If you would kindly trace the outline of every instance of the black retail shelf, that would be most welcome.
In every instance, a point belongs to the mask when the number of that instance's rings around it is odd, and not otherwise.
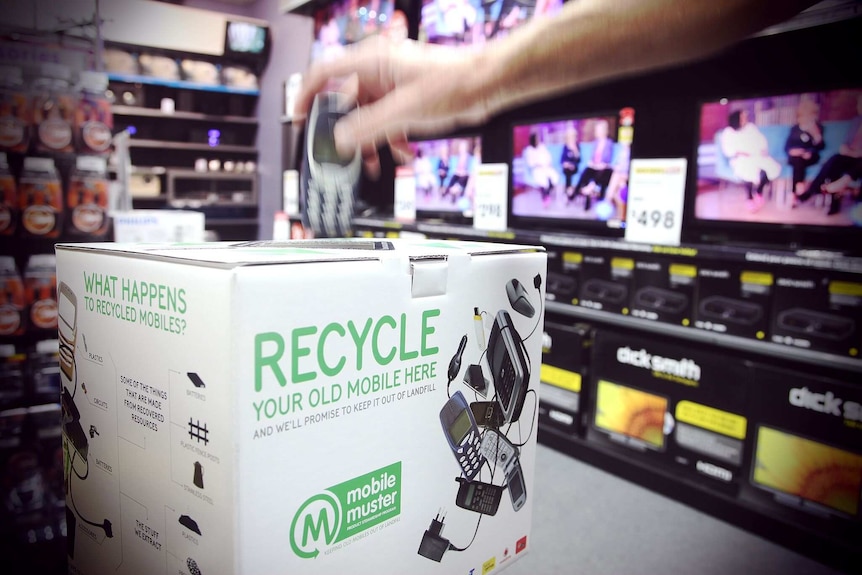
[[[199,83],[189,81],[175,80],[169,80],[140,75],[128,74],[109,73],[108,76],[110,81],[138,84],[154,85],[172,88],[215,92],[233,94],[258,96],[260,91],[256,88],[243,88],[220,85]]]
[[[658,322],[551,301],[546,301],[546,310],[585,320],[591,320],[630,329],[634,328],[653,333],[716,346],[773,357],[782,360],[790,359],[818,366],[824,366],[841,369],[862,374],[862,359],[844,357],[824,352],[809,350],[736,336],[717,333],[699,329]]]
[[[138,140],[132,139],[129,143],[129,148],[147,148],[171,150],[181,150],[211,152],[226,152],[256,154],[258,149],[253,146],[227,145],[210,146],[204,143],[194,143],[156,140],[142,139]]]
[[[218,115],[181,111],[169,112],[164,112],[158,109],[133,106],[113,105],[112,110],[114,116],[144,117],[199,121],[244,124],[254,125],[258,122],[257,118],[244,116]]]

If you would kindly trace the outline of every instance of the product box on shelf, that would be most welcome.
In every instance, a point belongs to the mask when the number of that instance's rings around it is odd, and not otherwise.
[[[584,427],[582,418],[588,407],[587,381],[590,355],[593,343],[594,330],[592,326],[581,322],[567,321],[563,318],[546,318],[543,337],[540,392],[539,422],[575,435],[582,435]]]
[[[57,247],[60,367],[68,491],[68,554],[75,573],[324,573],[389,572],[394,564],[412,573],[485,573],[508,566],[530,549],[546,259],[542,248],[474,242],[354,239],[286,242],[217,242],[194,244],[66,244]]]
[[[188,210],[131,210],[113,213],[114,223],[114,240],[121,243],[134,242],[146,242],[150,243],[169,242],[200,242],[204,240],[205,234],[205,216],[203,212]]]
[[[709,260],[699,263],[697,273],[697,300],[694,312],[694,327],[724,334],[763,340],[767,337],[774,284],[774,276],[772,268],[761,266],[749,266],[743,263],[727,260]]]
[[[638,255],[635,260],[633,293],[631,299],[631,315],[638,318],[677,325],[688,326],[692,323],[697,284],[697,266],[694,260],[689,261],[679,258],[670,258],[658,255]]]
[[[555,246],[548,246],[548,281],[547,292],[549,300],[561,303],[576,305],[578,300],[581,267],[583,263],[583,252]]]
[[[745,411],[745,392],[751,384],[748,364],[701,347],[690,345],[681,346],[673,340],[600,330],[596,336],[591,364],[592,406],[588,439],[609,449],[624,451],[626,459],[639,461],[676,475],[685,474],[704,485],[730,493],[736,492],[742,479],[747,422]]]
[[[747,480],[742,499],[769,508],[769,513],[791,521],[801,522],[826,533],[833,533],[857,546],[862,533],[862,391],[856,377],[807,372],[757,363],[753,372],[757,383],[750,390],[750,459],[747,466]]]
[[[578,305],[591,309],[626,315],[629,315],[634,273],[635,261],[632,255],[623,251],[597,250],[589,249],[582,251],[581,276]]]
[[[773,297],[771,342],[832,353],[848,357],[858,357],[862,346],[862,275],[833,271],[788,267],[777,272]]]

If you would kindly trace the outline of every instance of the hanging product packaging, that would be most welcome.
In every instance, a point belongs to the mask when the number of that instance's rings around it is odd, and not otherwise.
[[[53,238],[59,236],[62,224],[63,205],[61,183],[52,158],[27,157],[24,161],[24,170],[19,181],[19,207],[21,211],[21,225],[24,235]]]
[[[8,167],[7,158],[5,153],[0,153],[0,236],[10,236],[14,234],[17,226],[18,215],[17,200],[17,189],[15,180]]]
[[[71,174],[66,199],[66,205],[69,224],[68,231],[72,234],[93,237],[102,237],[106,234],[108,227],[108,188],[109,184],[106,174],[106,162],[104,158],[89,156],[79,156],[76,160],[76,167]]]
[[[57,331],[58,308],[56,292],[56,262],[54,254],[38,254],[30,257],[24,274],[24,284],[28,314],[29,330],[33,332],[50,331]]]
[[[33,82],[33,130],[35,141],[35,151],[43,153],[70,153],[74,151],[73,138],[73,126],[75,111],[75,98],[69,84],[70,70],[66,66],[50,63],[43,63],[40,69],[41,75]]]
[[[108,84],[108,78],[106,74],[92,71],[85,71],[80,74],[79,83],[81,94],[78,103],[75,118],[76,147],[78,152],[82,154],[100,155],[109,154],[112,140],[113,120],[110,102],[106,95]]]
[[[15,336],[23,334],[24,330],[23,312],[25,300],[23,283],[13,257],[3,255],[0,259],[0,284],[3,288],[0,292],[0,336]]]
[[[29,143],[29,98],[24,86],[21,68],[13,66],[0,66],[0,151],[9,152],[26,153]]]

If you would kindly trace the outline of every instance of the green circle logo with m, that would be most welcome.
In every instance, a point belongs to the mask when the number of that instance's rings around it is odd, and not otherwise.
[[[290,528],[290,541],[293,552],[300,558],[314,558],[318,556],[321,548],[331,545],[336,539],[341,523],[342,514],[339,500],[329,493],[322,493],[314,496],[305,501],[295,514]]]

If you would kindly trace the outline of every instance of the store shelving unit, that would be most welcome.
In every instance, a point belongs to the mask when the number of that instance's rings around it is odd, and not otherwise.
[[[167,80],[139,75],[110,73],[111,88],[117,94],[128,92],[134,94],[135,104],[114,105],[115,124],[118,130],[131,128],[133,133],[129,141],[133,175],[158,180],[159,193],[132,194],[133,207],[148,209],[191,209],[205,212],[206,227],[221,239],[255,239],[258,232],[257,205],[257,172],[244,170],[247,163],[257,164],[258,152],[255,142],[257,131],[256,105],[260,90],[177,80]],[[201,160],[208,164],[211,159],[222,165],[231,161],[239,167],[236,171],[195,171],[195,165]],[[162,99],[174,100],[175,109],[166,111],[161,108]]]

